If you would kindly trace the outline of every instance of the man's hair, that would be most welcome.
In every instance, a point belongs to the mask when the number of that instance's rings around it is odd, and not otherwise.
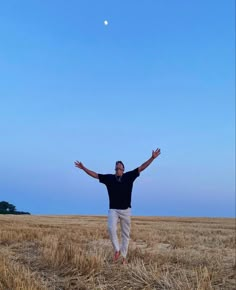
[[[122,164],[124,170],[125,168],[125,167],[122,161],[116,161],[116,165],[121,164]]]

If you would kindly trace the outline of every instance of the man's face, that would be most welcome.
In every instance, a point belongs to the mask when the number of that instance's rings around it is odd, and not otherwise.
[[[115,168],[116,174],[117,176],[121,176],[123,174],[124,170],[123,165],[120,163],[116,163]]]

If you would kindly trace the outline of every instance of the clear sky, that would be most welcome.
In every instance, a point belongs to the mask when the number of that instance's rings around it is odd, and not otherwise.
[[[134,215],[234,217],[235,213],[235,52],[235,0],[229,0],[167,0],[115,0],[74,0],[68,1],[48,0],[10,0],[0,2],[0,198],[16,205],[17,209],[35,214],[108,214],[108,196],[105,186],[73,166],[75,160],[82,161],[86,167],[99,173],[114,173],[115,160],[123,160],[127,171],[138,167],[151,156],[152,149],[161,148],[162,153],[141,175],[135,182],[133,190],[132,211]],[[104,20],[110,24],[105,27]]]

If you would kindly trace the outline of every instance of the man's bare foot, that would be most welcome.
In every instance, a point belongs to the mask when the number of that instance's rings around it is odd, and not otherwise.
[[[127,259],[123,257],[122,262],[123,265],[127,265],[128,263]]]
[[[116,251],[114,257],[114,261],[117,261],[120,255],[120,251]]]

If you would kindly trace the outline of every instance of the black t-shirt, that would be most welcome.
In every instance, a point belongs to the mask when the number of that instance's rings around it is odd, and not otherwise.
[[[131,209],[131,199],[133,183],[135,179],[139,176],[139,172],[137,168],[133,170],[125,173],[120,178],[117,176],[113,174],[98,174],[99,180],[102,183],[106,185],[108,191],[109,199],[109,208],[112,209],[127,209],[129,206]]]

